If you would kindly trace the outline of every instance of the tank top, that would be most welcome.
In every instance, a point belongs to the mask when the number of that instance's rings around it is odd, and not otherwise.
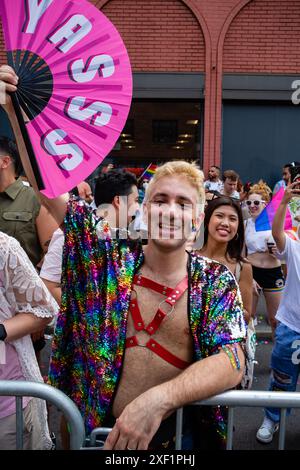
[[[258,252],[266,252],[268,248],[267,247],[267,241],[271,234],[271,230],[260,231],[256,231],[255,226],[255,222],[252,218],[248,218],[245,223],[245,241],[247,249],[248,255]]]

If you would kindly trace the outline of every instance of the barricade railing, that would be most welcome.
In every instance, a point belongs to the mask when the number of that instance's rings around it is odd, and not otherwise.
[[[278,450],[284,450],[285,444],[286,422],[286,413],[288,408],[300,408],[300,392],[277,392],[265,391],[243,390],[235,391],[228,391],[205,400],[192,403],[193,406],[224,406],[228,407],[227,434],[226,450],[232,450],[233,441],[234,409],[238,407],[265,407],[280,408],[279,446],[278,444]],[[177,409],[176,424],[176,433],[175,450],[182,450],[182,434],[183,412],[183,408]],[[90,438],[90,444],[93,446],[96,442],[97,435],[105,436],[110,432],[111,428],[95,428],[92,432]]]
[[[228,406],[227,435],[226,450],[232,450],[233,438],[234,414],[234,409],[237,407],[265,407],[280,408],[280,416],[279,439],[278,450],[284,450],[285,445],[286,423],[286,414],[288,408],[300,408],[300,392],[294,392],[266,391],[244,390],[236,390],[223,393],[202,401],[198,401],[191,404],[195,406]],[[182,415],[183,411],[182,408],[177,410],[176,443],[176,449],[181,451],[182,429]]]
[[[73,401],[61,391],[49,385],[42,383],[23,381],[0,381],[0,396],[16,396],[16,449],[23,449],[23,414],[22,397],[33,397],[42,399],[56,406],[64,415],[69,425],[70,437],[70,448],[73,450],[81,449],[85,442],[85,431],[82,417],[77,407]]]

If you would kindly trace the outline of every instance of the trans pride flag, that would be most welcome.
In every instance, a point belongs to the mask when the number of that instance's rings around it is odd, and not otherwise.
[[[152,177],[153,177],[155,172],[158,166],[152,163],[151,163],[142,174],[139,179],[142,180],[147,180],[149,182]]]
[[[284,188],[282,187],[273,197],[271,201],[267,205],[265,208],[257,218],[255,224],[256,231],[260,231],[271,230],[274,217],[277,210],[283,197],[284,193]],[[292,220],[291,215],[289,209],[287,209],[284,230],[292,230]]]

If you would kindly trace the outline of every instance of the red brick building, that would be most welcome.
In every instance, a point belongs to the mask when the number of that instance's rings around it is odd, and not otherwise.
[[[134,98],[130,115],[122,136],[110,156],[117,163],[126,161],[127,166],[144,166],[153,161],[157,162],[172,158],[198,159],[206,172],[210,165],[217,164],[224,169],[233,168],[240,172],[243,180],[252,180],[263,177],[271,183],[280,178],[280,167],[287,162],[300,159],[300,107],[292,103],[292,95],[300,97],[292,87],[293,82],[300,79],[300,0],[89,0],[114,23],[122,36],[130,56],[134,77]],[[0,36],[0,63],[6,60]]]

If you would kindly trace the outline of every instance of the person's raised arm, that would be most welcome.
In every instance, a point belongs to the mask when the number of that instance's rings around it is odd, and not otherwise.
[[[296,196],[300,197],[300,189],[296,189],[296,186],[300,184],[295,182],[287,186],[285,190],[284,195],[274,217],[272,227],[272,234],[279,252],[284,251],[285,245],[285,239],[284,226],[287,208],[288,204],[292,198]]]
[[[1,94],[0,98],[0,102],[3,108],[6,112],[13,130],[23,167],[30,183],[39,196],[42,202],[49,210],[60,226],[63,222],[66,211],[68,198],[68,194],[53,199],[49,199],[40,193],[37,186],[36,181],[30,162],[25,144],[17,118],[11,101],[10,93],[13,93],[17,90],[18,78],[13,69],[7,65],[2,65],[0,68],[0,90]]]

